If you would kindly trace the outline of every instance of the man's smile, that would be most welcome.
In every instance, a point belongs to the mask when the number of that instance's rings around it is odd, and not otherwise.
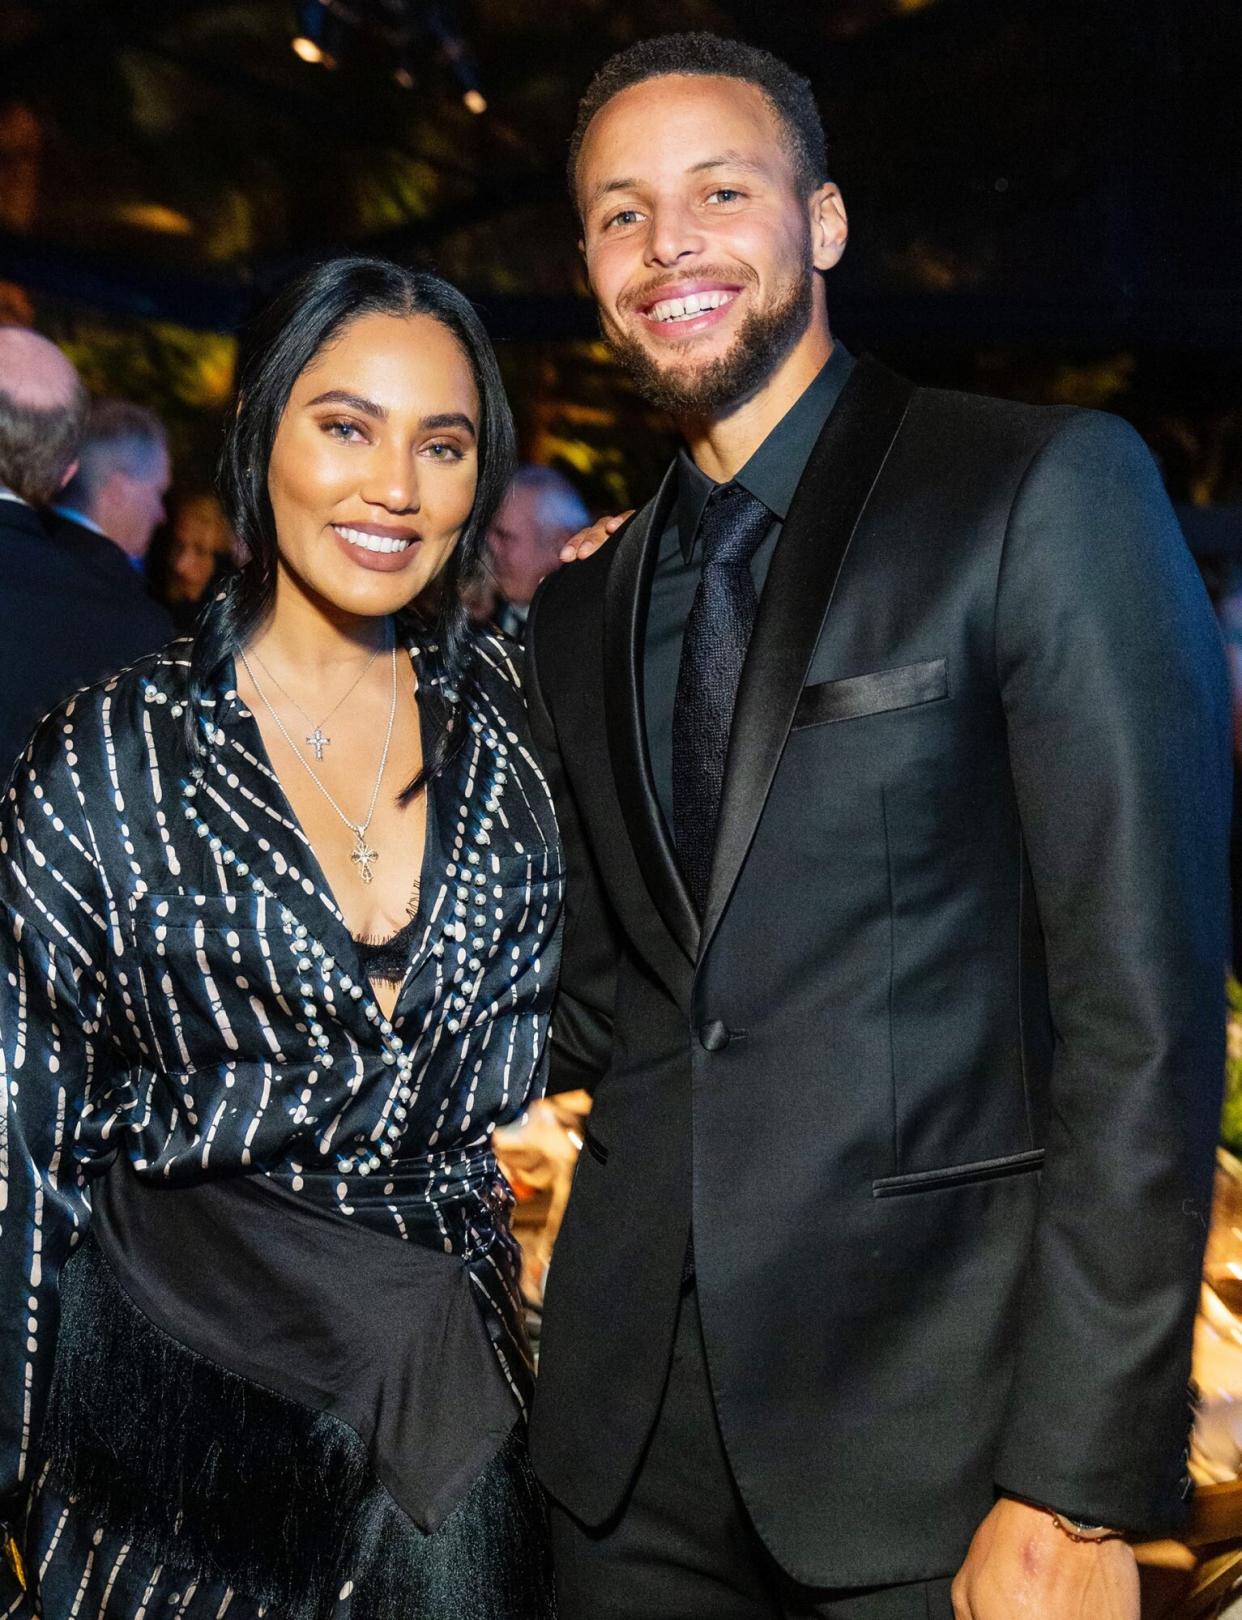
[[[728,284],[715,281],[687,281],[665,286],[636,306],[639,319],[644,328],[664,336],[675,336],[679,339],[708,330],[721,322],[743,290],[739,283]]]

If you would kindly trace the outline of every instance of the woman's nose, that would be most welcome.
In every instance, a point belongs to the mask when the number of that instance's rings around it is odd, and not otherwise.
[[[394,512],[418,511],[419,505],[418,480],[415,458],[406,446],[381,446],[361,494],[369,504],[380,505]]]

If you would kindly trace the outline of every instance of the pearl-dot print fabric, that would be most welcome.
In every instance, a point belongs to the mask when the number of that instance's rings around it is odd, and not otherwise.
[[[482,636],[472,644],[464,744],[430,788],[419,930],[394,1017],[385,1018],[358,970],[357,949],[272,769],[227,660],[197,717],[207,750],[192,766],[184,743],[190,642],[181,641],[72,700],[42,723],[14,771],[0,810],[0,1489],[10,1520],[39,1483],[29,1477],[56,1343],[58,1273],[90,1224],[90,1177],[120,1152],[140,1176],[162,1183],[252,1172],[378,1232],[457,1256],[468,1269],[517,1414],[528,1398],[529,1370],[517,1297],[517,1255],[507,1222],[510,1195],[489,1148],[492,1128],[519,1115],[539,1088],[559,951],[562,873],[551,800],[528,743],[518,672],[508,643]],[[69,1504],[42,1551],[41,1583],[82,1615],[129,1613],[117,1591],[150,1589],[146,1614],[182,1613],[175,1572],[137,1571],[137,1555],[93,1526],[74,1525]],[[446,690],[433,643],[409,643],[421,707],[443,706]]]

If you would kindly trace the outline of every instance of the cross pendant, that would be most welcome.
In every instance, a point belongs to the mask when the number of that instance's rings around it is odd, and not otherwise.
[[[352,861],[358,865],[360,880],[367,885],[373,881],[373,874],[371,870],[371,863],[378,858],[378,852],[368,845],[363,835],[359,833],[356,837],[356,845],[351,855]]]
[[[324,748],[331,743],[331,739],[323,733],[320,727],[316,726],[314,732],[305,738],[306,743],[312,747],[317,761],[322,761]]]

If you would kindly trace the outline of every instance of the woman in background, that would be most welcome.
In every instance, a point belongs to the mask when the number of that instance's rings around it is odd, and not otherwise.
[[[470,574],[512,466],[512,426],[492,350],[467,302],[444,282],[373,259],[326,263],[280,295],[252,332],[221,469],[227,509],[249,559],[194,635],[68,703],[39,727],[15,776],[0,818],[0,1075],[4,1078],[0,1268],[0,1479],[13,1553],[12,1613],[232,1620],[538,1620],[552,1613],[541,1502],[526,1458],[523,1417],[530,1381],[506,1191],[490,1147],[493,1126],[518,1116],[538,1085],[558,957],[561,872],[549,791],[528,750],[518,674],[499,640],[466,632],[456,585]],[[423,624],[408,606],[439,575],[439,622]]]
[[[156,532],[146,559],[145,572],[149,591],[168,611],[179,633],[191,630],[201,608],[237,566],[237,541],[218,497],[210,491],[200,490],[175,496],[169,521]]]

